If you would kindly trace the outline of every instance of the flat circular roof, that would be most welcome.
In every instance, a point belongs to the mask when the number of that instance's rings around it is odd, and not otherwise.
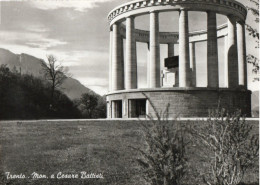
[[[161,12],[174,11],[178,11],[181,9],[186,9],[189,11],[199,11],[203,12],[212,11],[224,15],[229,16],[233,16],[239,20],[245,21],[247,15],[247,11],[246,7],[242,4],[234,0],[135,0],[121,5],[112,10],[108,15],[108,19],[111,27],[115,22],[120,22],[124,21],[126,17],[133,16],[139,16],[143,15],[148,14],[153,11]]]

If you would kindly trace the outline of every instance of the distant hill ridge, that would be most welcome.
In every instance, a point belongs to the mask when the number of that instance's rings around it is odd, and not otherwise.
[[[42,59],[40,59],[30,55],[22,53],[23,54],[15,54],[11,52],[8,50],[0,48],[0,65],[5,64],[11,69],[15,69],[23,74],[30,74],[36,77],[40,77],[41,78],[43,77],[41,62]],[[93,92],[92,90],[88,88],[83,85],[77,80],[73,78],[70,77],[65,80],[63,84],[61,85],[60,90],[68,96],[71,100],[75,99],[80,98],[83,93],[88,93]]]

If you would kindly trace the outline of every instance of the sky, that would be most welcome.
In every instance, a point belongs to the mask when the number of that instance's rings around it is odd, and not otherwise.
[[[67,66],[72,77],[78,80],[87,87],[102,95],[108,93],[109,51],[109,24],[107,20],[108,13],[114,8],[128,1],[124,0],[43,0],[25,1],[18,0],[14,1],[0,1],[0,48],[5,48],[17,54],[26,53],[46,60],[46,55],[53,54],[61,61],[62,65]],[[206,86],[206,42],[196,44],[196,49],[197,67],[199,75],[197,81],[199,86]],[[147,46],[143,43],[137,43],[138,77],[138,87],[146,87],[146,72]],[[178,31],[178,16],[177,12],[160,13],[160,31]],[[206,13],[198,12],[189,13],[189,27],[190,31],[206,29]],[[149,16],[136,17],[136,28],[149,30]],[[255,41],[247,34],[246,38],[247,42],[247,52],[259,56],[258,50],[255,47]],[[224,56],[223,52],[224,44],[224,39],[219,39],[219,58],[220,64],[219,69],[221,74],[223,71],[223,62]],[[259,83],[253,81],[252,67],[248,65],[249,83],[249,89],[256,90],[259,88]],[[167,56],[167,49],[166,45],[161,45],[161,67],[163,67],[163,61]],[[254,17],[249,12],[247,20],[253,27],[259,28],[254,21]],[[217,18],[218,26],[227,22],[226,17],[218,14]],[[220,87],[224,82],[223,75],[220,75]],[[246,0],[239,0],[242,4],[249,5]],[[178,56],[178,45],[174,47]]]

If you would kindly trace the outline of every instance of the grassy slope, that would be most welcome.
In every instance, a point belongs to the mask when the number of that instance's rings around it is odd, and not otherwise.
[[[40,121],[38,122],[27,122],[20,124],[14,122],[10,123],[0,122],[0,171],[1,175],[0,184],[30,184],[124,184],[143,184],[138,177],[134,175],[136,166],[134,159],[137,154],[127,146],[142,146],[140,127],[136,121],[106,121],[52,122]],[[66,180],[35,180],[31,179],[19,180],[6,180],[3,172],[10,172],[13,174],[18,174],[22,173],[28,176],[33,172],[41,173],[47,175],[56,174],[60,171],[64,173],[79,173],[82,171],[97,173],[103,172],[105,179],[101,180],[80,179]],[[249,181],[256,181],[256,175],[251,175]],[[258,132],[258,125],[256,128],[256,132]],[[256,121],[253,125],[257,125]],[[119,174],[115,176],[112,175]]]

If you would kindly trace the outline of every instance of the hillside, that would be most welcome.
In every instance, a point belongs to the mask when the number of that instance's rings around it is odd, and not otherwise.
[[[33,76],[42,78],[43,77],[43,73],[41,71],[42,67],[41,66],[41,59],[35,57],[27,54],[23,54],[17,55],[13,53],[8,50],[0,48],[0,65],[2,64],[6,64],[11,70],[16,69],[16,70],[21,72],[21,74],[32,74]],[[64,93],[71,99],[74,100],[72,99],[80,98],[83,93],[87,93],[92,92],[91,90],[83,85],[77,80],[73,78],[67,78],[62,85],[61,84],[60,90]]]
[[[81,117],[81,113],[70,99],[65,95],[59,91],[55,90],[53,94],[53,97],[51,96],[52,92],[50,88],[41,80],[31,75],[15,73],[11,72],[8,67],[0,66],[0,120],[4,120],[21,119],[25,120],[32,119],[49,119],[60,118],[66,119],[79,118]]]
[[[66,79],[63,83],[60,88],[60,90],[66,94],[69,98],[73,100],[74,99],[80,98],[83,93],[86,93],[93,92],[93,91],[83,85],[77,80],[73,78],[70,77]]]

